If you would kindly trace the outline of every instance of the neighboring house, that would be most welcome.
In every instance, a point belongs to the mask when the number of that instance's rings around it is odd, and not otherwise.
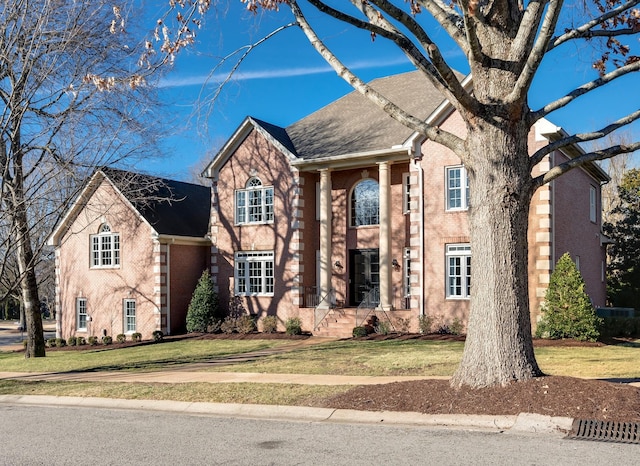
[[[284,129],[248,116],[204,171],[213,182],[211,221],[212,258],[211,271],[223,307],[232,296],[242,296],[248,311],[257,316],[277,315],[282,322],[291,317],[301,317],[304,328],[317,334],[347,336],[355,326],[364,323],[372,313],[396,325],[406,318],[415,332],[419,316],[428,315],[450,324],[455,318],[466,324],[472,287],[482,279],[471,280],[472,250],[466,212],[469,201],[465,168],[452,152],[424,138],[392,119],[357,92],[353,92]],[[537,191],[532,201],[529,236],[529,281],[532,321],[535,325],[555,261],[567,250],[579,266],[594,305],[605,305],[605,251],[601,229],[600,187],[609,178],[595,163],[567,174]],[[401,108],[452,133],[464,136],[464,121],[418,71],[375,80],[372,85]],[[532,152],[561,136],[563,131],[545,120],[538,122],[529,136],[529,145]],[[536,167],[538,174],[577,154],[579,147],[552,153]]]
[[[147,340],[156,329],[170,335],[185,331],[186,311],[198,278],[210,265],[211,240],[208,240],[211,188],[112,169],[101,169],[94,174],[48,240],[55,247],[57,335],[67,339],[71,336],[96,336],[139,333]]]

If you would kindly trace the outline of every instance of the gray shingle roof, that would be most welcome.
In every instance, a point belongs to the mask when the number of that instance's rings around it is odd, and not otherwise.
[[[155,229],[158,234],[189,237],[204,237],[209,231],[210,204],[211,200],[209,187],[110,168],[104,168],[100,170],[107,176],[151,226]]]
[[[309,159],[391,148],[404,143],[411,135],[413,131],[396,121],[358,92],[354,91],[302,119],[286,128],[286,135],[295,149],[294,154],[304,159]],[[426,119],[443,101],[443,97],[420,71],[414,71],[373,80],[370,84],[373,88],[408,112],[421,119]]]

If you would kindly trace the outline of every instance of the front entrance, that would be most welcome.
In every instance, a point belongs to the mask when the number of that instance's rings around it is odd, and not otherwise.
[[[349,251],[349,306],[359,306],[362,301],[368,298],[376,300],[380,298],[371,296],[371,291],[375,289],[379,290],[380,277],[379,274],[379,249],[356,249]]]

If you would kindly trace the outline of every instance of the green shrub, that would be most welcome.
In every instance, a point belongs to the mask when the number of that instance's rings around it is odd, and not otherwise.
[[[68,346],[76,346],[77,342],[77,338],[74,336],[70,336],[68,340],[67,341]]]
[[[67,344],[66,340],[63,338],[56,338],[55,341],[55,346],[58,347],[65,347]]]
[[[255,321],[253,317],[249,315],[244,315],[237,319],[237,323],[236,328],[239,334],[247,334],[252,332],[256,330],[256,325]]]
[[[275,333],[277,330],[277,326],[278,322],[277,317],[272,315],[273,316],[267,316],[263,318],[261,322],[262,328],[262,332],[265,333]]]
[[[363,326],[356,326],[355,328],[354,326],[352,333],[353,337],[357,338],[362,337],[366,337],[368,334],[367,329]]]
[[[134,342],[141,342],[142,340],[142,334],[138,332],[135,332],[131,334],[131,340]]]
[[[457,317],[453,319],[453,320],[449,326],[449,332],[453,335],[461,335],[463,332],[464,327],[461,320]]]
[[[116,336],[116,341],[119,343],[124,343],[126,340],[126,335],[122,333],[121,333]]]
[[[89,336],[87,340],[87,341],[90,346],[96,346],[98,343],[98,337],[94,336]]]
[[[298,335],[302,334],[302,323],[301,319],[297,317],[286,319],[285,324],[285,331],[287,335]]]
[[[207,332],[210,333],[217,333],[221,331],[221,327],[223,320],[216,317],[208,327]]]
[[[52,348],[56,346],[56,338],[50,338],[46,340],[46,346],[50,348]]]
[[[231,334],[235,332],[237,328],[238,318],[230,316],[227,316],[222,322],[220,328],[221,331],[226,334]]]
[[[585,291],[585,284],[580,273],[567,252],[558,261],[555,269],[552,273],[542,309],[542,315],[537,327],[536,336],[544,338],[556,339],[565,338],[594,341],[599,337],[602,319],[597,316],[595,309]]]
[[[163,340],[163,332],[159,330],[156,330],[152,332],[152,338],[154,342],[158,342]]]
[[[111,345],[113,342],[112,336],[106,335],[102,337],[102,341],[103,345]]]
[[[383,335],[387,335],[391,333],[391,326],[389,322],[380,320],[375,327],[375,332],[378,334]]]
[[[87,344],[86,338],[83,336],[76,336],[76,345],[78,346],[82,346]]]
[[[640,338],[640,318],[636,317],[604,317],[602,326],[601,327],[601,336],[611,337]]]
[[[433,317],[432,317],[428,315],[421,315],[423,316],[419,316],[419,330],[421,334],[427,334],[431,333],[434,321]]]
[[[396,325],[395,325],[398,332],[398,333],[403,334],[407,334],[410,332],[411,324],[411,319],[410,317],[404,318],[399,317],[397,318],[396,319]]]
[[[218,297],[214,290],[210,277],[209,272],[205,270],[202,274],[193,293],[188,309],[186,318],[187,332],[206,332],[217,316],[218,312]]]

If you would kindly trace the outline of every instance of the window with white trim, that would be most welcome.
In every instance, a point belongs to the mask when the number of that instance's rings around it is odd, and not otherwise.
[[[273,296],[274,290],[274,255],[273,251],[248,251],[246,252],[236,252],[234,259],[235,294],[242,296]]]
[[[405,173],[401,176],[403,177],[402,181],[403,189],[403,213],[410,213],[411,207],[411,190],[410,177],[410,173]]]
[[[590,221],[596,223],[597,221],[597,192],[595,187],[591,185],[590,186],[589,194],[590,208]]]
[[[379,185],[374,179],[365,179],[357,184],[353,190],[351,196],[351,226],[379,225]]]
[[[90,239],[91,243],[91,268],[112,268],[119,267],[120,263],[120,234],[111,232],[111,227],[105,223],[100,226],[98,234],[91,235]]]
[[[446,245],[446,298],[469,298],[471,291],[471,248],[469,243],[464,244],[450,244]]]
[[[77,331],[87,331],[87,302],[86,298],[76,298],[76,315]]]
[[[245,189],[236,190],[235,195],[235,222],[237,225],[248,224],[257,224],[272,223],[274,219],[274,191],[273,187],[264,187],[260,179],[254,177],[248,180]]]
[[[136,332],[136,301],[132,299],[125,299],[123,304],[124,326],[124,333],[131,333]]]
[[[468,209],[470,196],[469,191],[469,182],[466,169],[462,166],[456,166],[454,167],[447,167],[446,172],[446,210],[464,210]]]

